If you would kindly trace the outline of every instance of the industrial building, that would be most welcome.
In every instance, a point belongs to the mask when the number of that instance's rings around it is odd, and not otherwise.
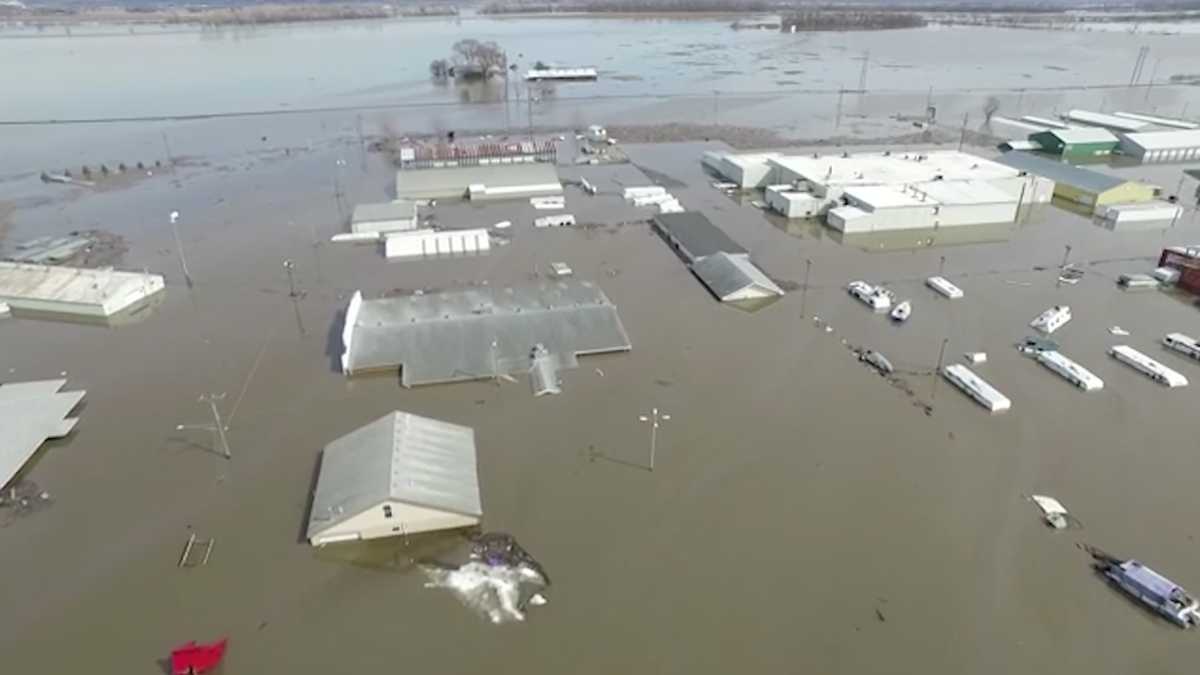
[[[1099,127],[1116,132],[1135,132],[1144,130],[1152,126],[1150,123],[1131,118],[1077,109],[1073,109],[1060,116],[1065,120],[1093,127]]]
[[[774,152],[760,153],[734,154],[712,151],[702,154],[702,164],[714,172],[724,180],[736,184],[742,189],[762,188],[773,183],[774,167],[769,163],[770,159],[781,157],[781,153]]]
[[[1183,208],[1179,204],[1158,200],[1127,204],[1116,204],[1105,207],[1099,213],[1101,222],[1110,229],[1117,229],[1132,228],[1145,225],[1160,225],[1164,227],[1169,226],[1177,220],[1183,213]]]
[[[1029,140],[1037,143],[1042,151],[1063,156],[1069,159],[1100,157],[1111,155],[1118,143],[1118,137],[1106,129],[1091,127],[1077,127],[1068,129],[1051,129],[1029,135]]]
[[[93,269],[5,262],[0,262],[0,300],[16,310],[95,317],[110,317],[164,290],[166,281],[159,275],[118,271],[111,268]]]
[[[989,121],[994,135],[1002,137],[1008,136],[1019,137],[1026,137],[1032,134],[1047,130],[1049,127],[1042,125],[997,115],[991,117]]]
[[[485,252],[490,249],[490,239],[487,229],[443,230],[422,229],[409,232],[398,232],[388,233],[384,238],[384,249],[386,258],[406,258],[436,256],[450,256]]]
[[[1159,127],[1179,129],[1200,129],[1200,124],[1189,121],[1137,113],[1121,112],[1115,112],[1114,116],[1145,122]]]
[[[737,255],[720,252],[702,258],[691,266],[692,271],[713,294],[716,298],[723,302],[738,302],[783,296],[785,292],[769,278],[743,254]]]
[[[64,437],[72,431],[78,420],[68,416],[84,397],[86,392],[82,391],[60,392],[66,379],[0,384],[0,488],[5,487],[17,474],[47,439]]]
[[[859,233],[906,229],[925,229],[943,227],[1008,222],[1015,220],[1019,199],[985,181],[962,181],[937,181],[915,184],[905,187],[879,186],[856,186],[845,189],[842,196],[846,205],[831,209],[827,215],[827,224],[834,229],[846,233]]]
[[[1144,163],[1179,162],[1200,160],[1200,129],[1185,129],[1187,130],[1157,131],[1123,134],[1120,139],[1120,149],[1123,154],[1135,158]]]
[[[1200,245],[1185,247],[1169,247],[1164,249],[1160,256],[1158,266],[1177,270],[1180,274],[1175,284],[1179,288],[1195,294],[1200,294]]]
[[[396,197],[401,200],[420,200],[454,198],[467,198],[474,200],[522,199],[532,197],[563,194],[563,189],[554,166],[546,163],[505,163],[425,169],[407,169],[396,172]]]
[[[416,230],[418,226],[418,212],[416,203],[409,200],[399,200],[391,202],[356,205],[351,218],[351,232],[358,234]]]
[[[1095,211],[1101,211],[1103,207],[1114,204],[1143,202],[1155,199],[1159,190],[1154,186],[1132,181],[1023,152],[1009,152],[1001,156],[997,161],[1027,174],[1040,176],[1054,181],[1054,196],[1069,202],[1083,206]]]
[[[474,429],[397,410],[332,442],[323,451],[306,534],[313,546],[473,526],[479,523],[483,515],[478,478]]]
[[[690,212],[659,214],[652,221],[655,228],[669,244],[689,265],[704,257],[721,252],[732,254],[748,254],[748,251],[735,242],[700,212]]]
[[[488,378],[529,371],[532,349],[539,344],[562,361],[571,362],[578,356],[631,350],[631,343],[615,307],[601,290],[587,281],[567,280],[519,285],[507,288],[479,287],[419,295],[364,300],[360,291],[355,293],[348,307],[342,334],[344,349],[340,362],[346,375],[399,368],[403,387]]]
[[[790,219],[809,218],[819,215],[824,202],[807,191],[797,188],[790,184],[768,186],[765,190],[765,202],[770,209]]]

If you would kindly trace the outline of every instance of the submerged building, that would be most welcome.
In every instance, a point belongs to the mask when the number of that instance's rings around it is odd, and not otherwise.
[[[1118,145],[1118,137],[1106,129],[1093,127],[1074,127],[1067,129],[1050,129],[1029,135],[1029,140],[1037,143],[1042,151],[1062,156],[1066,158],[1087,158],[1109,156]]]
[[[1023,152],[1008,152],[996,160],[1025,174],[1041,176],[1054,182],[1054,196],[1096,211],[1113,204],[1151,201],[1157,196],[1158,187],[1122,178]]]
[[[165,289],[165,279],[159,275],[120,271],[109,268],[96,269],[0,262],[0,300],[16,310],[73,315],[88,317],[108,317],[119,313]]]
[[[351,217],[351,232],[356,234],[390,232],[415,230],[418,226],[418,210],[415,202],[403,199],[391,202],[362,204],[356,206]]]
[[[85,395],[84,391],[60,392],[66,383],[66,379],[0,384],[0,489],[8,484],[47,439],[64,437],[72,431],[78,420],[69,416]]]
[[[483,516],[479,485],[474,429],[405,412],[395,411],[332,442],[323,451],[306,534],[313,546],[474,526]]]
[[[540,344],[549,353],[570,364],[578,356],[631,350],[631,343],[615,307],[598,287],[585,281],[567,280],[519,285],[507,288],[478,287],[462,290],[366,300],[357,291],[348,306],[342,335],[344,350],[340,360],[346,375],[399,368],[403,387],[488,378],[530,370],[533,348]]]
[[[1140,133],[1129,133],[1121,135],[1120,144],[1121,152],[1144,163],[1179,162],[1200,160],[1200,128],[1168,131],[1155,131]]]
[[[701,213],[689,211],[657,215],[652,222],[657,231],[702,283],[722,302],[733,302],[782,296],[785,292],[750,261],[749,252]]]
[[[467,198],[474,200],[520,199],[563,194],[563,189],[555,167],[547,163],[530,162],[526,163],[503,163],[423,169],[406,169],[396,172],[396,197],[401,200],[413,200]]]

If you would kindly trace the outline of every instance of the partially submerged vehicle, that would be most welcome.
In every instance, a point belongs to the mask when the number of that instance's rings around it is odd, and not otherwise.
[[[1137,560],[1131,559],[1123,561],[1093,548],[1091,554],[1095,560],[1095,569],[1121,590],[1181,628],[1190,628],[1200,623],[1200,603],[1182,587]]]
[[[1055,498],[1043,495],[1032,495],[1030,498],[1041,510],[1046,523],[1055,529],[1065,529],[1070,525],[1069,514],[1063,505]]]
[[[1072,319],[1070,307],[1065,305],[1051,307],[1033,319],[1030,324],[1031,327],[1046,334],[1052,334]]]
[[[847,286],[847,292],[876,311],[884,311],[889,309],[892,304],[893,297],[891,292],[882,287],[877,287],[860,280],[850,282]]]
[[[910,317],[912,309],[911,302],[906,300],[905,300],[895,306],[891,312],[890,315],[892,319],[898,322],[904,322]]]
[[[894,372],[894,368],[890,361],[880,352],[873,350],[867,350],[859,353],[859,359],[873,368],[883,375],[889,375]]]

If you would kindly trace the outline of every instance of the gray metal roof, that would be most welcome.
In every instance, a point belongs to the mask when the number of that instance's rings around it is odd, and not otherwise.
[[[734,241],[722,230],[701,213],[692,211],[677,213],[660,214],[654,217],[654,222],[659,229],[669,234],[680,242],[683,247],[695,258],[700,258],[720,252],[735,254],[749,252]]]
[[[308,527],[308,539],[385,501],[395,501],[467,516],[483,516],[478,481],[474,432],[471,428],[407,413],[395,411],[334,441],[324,449]]]
[[[405,386],[487,378],[500,374],[528,371],[531,364],[531,349],[540,342],[551,354],[578,355],[630,350],[631,344],[614,305],[597,286],[578,280],[523,284],[509,288],[486,287],[402,297],[362,300],[359,294],[352,299],[343,336],[343,370],[349,374],[370,370],[401,367],[401,383]]]
[[[1012,151],[1003,154],[994,161],[1028,173],[1044,177],[1059,183],[1095,193],[1100,193],[1129,182],[1120,178],[1023,152]]]
[[[11,383],[0,386],[0,488],[8,483],[34,454],[46,439],[65,436],[73,429],[78,419],[66,417],[85,395],[84,391],[59,392],[67,380],[59,379],[18,383]]]
[[[406,169],[396,172],[396,194],[398,199],[420,199],[464,197],[470,185],[482,184],[492,188],[500,188],[530,185],[542,185],[560,182],[554,165],[546,163],[522,163],[518,164],[489,165],[425,169]]]
[[[744,255],[732,255],[722,252],[702,258],[692,265],[692,270],[700,279],[718,298],[723,300],[733,294],[752,286],[767,294],[783,295],[784,291],[772,281]]]
[[[399,200],[391,202],[362,204],[355,206],[352,217],[352,223],[359,223],[405,219],[412,219],[416,214],[416,207],[414,202],[407,200]]]

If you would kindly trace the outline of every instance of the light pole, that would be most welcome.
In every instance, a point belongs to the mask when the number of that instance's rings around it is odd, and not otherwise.
[[[294,261],[290,259],[285,259],[283,262],[283,266],[287,272],[289,284],[289,297],[294,298],[298,297],[294,282]]]
[[[169,219],[172,229],[186,283],[190,289],[193,285],[188,268],[181,238],[177,226],[180,215],[178,211],[172,211],[169,215]]]
[[[941,276],[943,275],[944,267],[946,259],[944,255],[940,256],[938,275]]]
[[[651,427],[650,438],[650,449],[649,470],[653,471],[655,467],[656,443],[657,431],[661,422],[670,421],[671,415],[660,411],[657,407],[653,407],[650,415],[642,415],[638,418],[640,422],[646,423],[650,423]]]
[[[934,374],[934,379],[931,394],[931,404],[934,399],[935,401],[938,380],[942,370],[945,351],[949,341],[948,337],[943,339],[940,347],[938,359]]]
[[[220,444],[220,449],[224,457],[231,458],[231,452],[226,435],[227,428],[221,418],[217,404],[227,396],[224,392],[220,394],[204,394],[199,397],[199,402],[209,404],[214,421],[212,425],[177,425],[176,431],[193,430],[200,430],[213,432]]]
[[[806,301],[809,284],[809,280],[812,263],[811,259],[805,259],[806,266],[801,303],[801,319],[805,318],[806,314]]]

